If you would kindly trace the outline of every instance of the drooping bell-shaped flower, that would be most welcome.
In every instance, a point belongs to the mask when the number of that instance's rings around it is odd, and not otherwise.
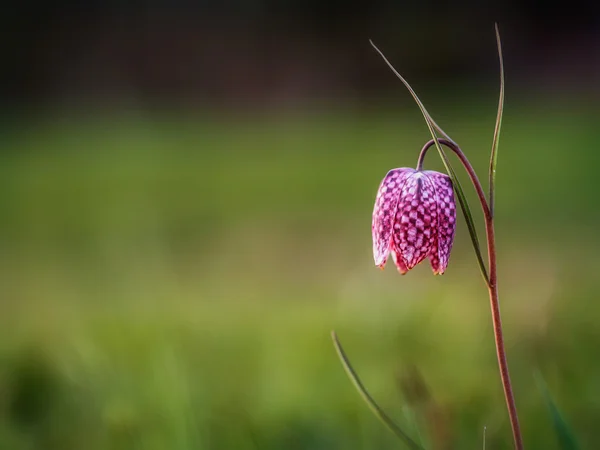
[[[448,264],[454,237],[456,220],[456,207],[451,179],[447,175],[433,171],[420,171],[410,168],[400,168],[389,171],[381,183],[377,195],[373,215],[372,227],[374,259],[377,266],[383,268],[390,252],[400,273],[404,274],[428,256],[434,274],[443,274]]]

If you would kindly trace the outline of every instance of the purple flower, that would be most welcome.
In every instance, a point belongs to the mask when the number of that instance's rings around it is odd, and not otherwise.
[[[381,183],[377,195],[373,215],[372,227],[374,259],[377,266],[383,269],[390,252],[400,273],[404,274],[428,256],[434,274],[443,274],[447,266],[454,238],[456,219],[456,207],[451,179],[447,175],[433,171],[418,171],[409,167],[390,170]]]

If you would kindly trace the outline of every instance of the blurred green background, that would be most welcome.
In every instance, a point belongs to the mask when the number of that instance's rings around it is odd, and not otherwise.
[[[446,275],[436,278],[424,263],[402,278],[391,264],[383,273],[373,266],[370,227],[374,197],[381,178],[393,167],[412,166],[429,134],[416,106],[380,60],[360,40],[363,67],[387,83],[381,90],[306,99],[305,90],[290,96],[298,103],[264,107],[264,89],[249,100],[237,91],[177,106],[151,95],[161,106],[124,102],[120,91],[108,101],[94,89],[86,98],[49,89],[44,95],[25,84],[5,116],[0,136],[0,449],[145,449],[387,449],[403,447],[369,412],[345,375],[331,343],[330,330],[335,329],[359,374],[376,399],[415,439],[430,449],[481,448],[485,426],[487,449],[511,448],[511,436],[498,373],[486,290],[480,276],[462,216]],[[507,52],[507,101],[499,154],[496,222],[499,258],[499,285],[508,356],[527,448],[558,449],[549,413],[534,379],[540,373],[583,448],[595,448],[600,439],[600,311],[597,282],[600,251],[596,130],[600,114],[585,87],[562,82],[541,87]],[[463,147],[485,184],[497,100],[493,28],[488,21],[465,39],[483,41],[484,70],[465,81],[441,84],[437,65],[427,66],[425,57],[408,57],[409,77],[439,124]],[[429,41],[393,38],[384,40],[390,47],[423,49]],[[483,239],[480,216],[473,191],[461,173]],[[425,166],[442,170],[437,154],[430,152]],[[518,25],[507,47],[517,52]],[[448,45],[458,55],[460,40]],[[476,44],[464,51],[480,55]]]

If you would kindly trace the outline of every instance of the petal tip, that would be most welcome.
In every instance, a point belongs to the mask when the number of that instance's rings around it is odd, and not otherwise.
[[[380,253],[376,251],[374,254],[374,260],[375,266],[381,268],[382,270],[385,266],[388,258],[388,255],[384,253]]]
[[[402,257],[398,254],[396,250],[394,250],[393,252],[392,250],[392,255],[393,259],[398,271],[401,275],[405,275],[410,269],[406,264]]]
[[[406,267],[401,265],[397,265],[398,272],[402,275],[406,275],[410,269],[406,268]]]

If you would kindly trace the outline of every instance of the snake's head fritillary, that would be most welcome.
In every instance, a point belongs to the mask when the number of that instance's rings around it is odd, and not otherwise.
[[[448,264],[454,237],[456,220],[456,207],[451,179],[447,175],[433,171],[418,171],[409,167],[390,170],[381,183],[377,195],[373,214],[372,229],[374,258],[376,266],[383,268],[390,252],[400,273],[404,274],[428,256],[434,274],[443,274]]]

